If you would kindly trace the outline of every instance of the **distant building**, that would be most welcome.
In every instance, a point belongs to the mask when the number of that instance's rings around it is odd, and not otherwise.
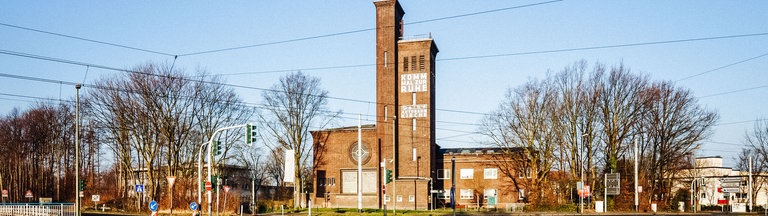
[[[699,203],[699,206],[729,206],[733,204],[735,212],[745,211],[748,206],[748,192],[749,170],[743,171],[735,170],[729,167],[724,167],[722,157],[718,156],[710,157],[699,157],[695,159],[695,165],[690,169],[683,170],[675,176],[676,180],[672,190],[674,192],[681,190],[695,191],[692,198]],[[756,194],[753,206],[761,206],[765,207],[768,202],[768,186],[767,181],[768,173],[752,173],[753,194]],[[691,203],[686,203],[687,207],[686,211],[692,210]]]
[[[358,189],[362,194],[362,207],[367,208],[381,208],[386,204],[388,209],[428,209],[449,203],[451,181],[450,176],[451,158],[456,160],[457,204],[467,206],[487,203],[488,197],[492,201],[510,203],[519,202],[522,191],[510,189],[511,180],[504,178],[492,164],[494,154],[498,155],[499,149],[442,149],[435,141],[435,84],[436,74],[435,59],[439,51],[430,34],[419,37],[403,37],[403,9],[396,0],[374,1],[376,9],[376,124],[328,129],[312,131],[315,163],[313,206],[354,208],[358,207]],[[384,170],[392,170],[394,181],[383,186]],[[362,175],[358,177],[358,157],[362,168]],[[358,130],[361,130],[361,141],[358,145]],[[475,199],[477,194],[482,194],[482,200]],[[358,188],[359,177],[363,186]]]

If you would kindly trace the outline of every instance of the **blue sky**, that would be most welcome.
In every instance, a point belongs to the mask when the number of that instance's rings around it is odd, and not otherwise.
[[[765,96],[768,91],[768,21],[768,1],[439,1],[406,1],[400,1],[406,13],[405,25],[405,36],[431,34],[440,50],[436,69],[437,109],[462,112],[437,111],[437,138],[440,145],[446,147],[466,147],[485,138],[473,134],[481,114],[495,109],[507,89],[536,78],[543,78],[548,71],[557,71],[581,59],[609,64],[623,63],[634,71],[648,74],[654,80],[677,80],[678,85],[692,89],[702,105],[719,112],[721,119],[710,139],[705,142],[699,156],[724,156],[727,166],[732,166],[746,131],[752,129],[755,119],[767,117]],[[179,55],[175,67],[187,70],[205,69],[214,74],[238,74],[223,76],[228,83],[269,89],[285,73],[273,71],[300,70],[322,79],[322,85],[333,97],[366,101],[375,101],[375,50],[375,34],[371,30],[333,36],[224,51],[190,55],[186,54],[375,28],[375,9],[371,1],[333,1],[237,1],[215,2],[181,1],[2,1],[0,9],[0,75],[0,113],[5,114],[15,107],[28,108],[34,99],[12,96],[17,95],[57,99],[74,97],[74,86],[10,78],[6,75],[20,75],[69,82],[89,83],[98,78],[114,75],[121,72],[12,55],[8,52],[22,53],[117,68],[127,68],[149,62],[172,63],[174,55]],[[363,122],[371,124],[375,109],[374,104],[331,99],[331,108],[344,110],[345,115],[338,125],[355,125],[357,113],[369,116]],[[168,55],[129,49],[17,28],[28,28],[164,53]],[[533,52],[736,36],[743,36],[681,42],[527,54]],[[260,103],[260,90],[236,89],[247,103]],[[491,12],[448,18],[483,11]],[[497,57],[466,58],[491,55],[502,55]],[[332,69],[311,68],[340,67]]]

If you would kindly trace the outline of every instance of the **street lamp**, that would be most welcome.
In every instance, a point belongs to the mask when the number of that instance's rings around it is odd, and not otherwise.
[[[75,158],[76,156],[75,163],[75,192],[76,190],[75,197],[76,201],[75,206],[75,215],[80,216],[80,198],[79,193],[80,195],[79,180],[80,182],[79,176],[80,172],[79,167],[79,113],[79,89],[81,88],[81,84],[75,84],[76,92],[76,112],[75,127],[76,125],[75,132]]]

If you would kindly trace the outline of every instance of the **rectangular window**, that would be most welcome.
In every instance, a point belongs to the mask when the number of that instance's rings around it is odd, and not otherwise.
[[[390,202],[390,197],[391,196],[387,195],[385,197],[385,202]]]
[[[518,194],[518,199],[520,200],[524,200],[525,198],[525,189],[519,189]]]
[[[384,66],[385,68],[388,67],[388,63],[387,59],[388,61],[387,51],[384,51]]]
[[[472,169],[461,169],[460,172],[460,179],[473,179],[473,174],[474,170]]]
[[[408,71],[409,67],[409,59],[407,56],[403,58],[403,71]]]
[[[497,196],[496,191],[496,189],[485,189],[483,195],[484,199],[488,199],[490,197],[495,197]]]
[[[409,202],[415,202],[415,196],[413,195],[409,195]]]
[[[416,56],[411,56],[411,70],[414,71],[415,71],[417,66],[416,63],[417,65],[416,60]]]
[[[519,173],[518,177],[521,178],[531,178],[531,168],[525,168],[523,172],[519,172],[518,175]]]
[[[420,71],[424,71],[425,67],[425,57],[424,55],[420,55],[419,58],[419,69]]]
[[[447,190],[442,193],[438,195],[438,198],[441,199],[450,199],[450,190]]]
[[[460,192],[460,199],[473,199],[473,193],[472,189],[461,189]]]
[[[342,182],[343,180],[342,189],[342,193],[357,193],[357,185],[358,181],[357,176],[357,171],[348,170],[350,171],[342,171]],[[363,171],[362,176],[362,193],[377,193],[376,183],[377,179],[376,180],[377,174],[373,171]]]
[[[397,195],[397,202],[402,202],[403,200],[402,195]]]
[[[437,178],[440,179],[450,179],[451,174],[450,171],[451,170],[439,169],[437,171]]]
[[[484,179],[497,179],[498,177],[498,172],[496,168],[485,168],[484,171]]]

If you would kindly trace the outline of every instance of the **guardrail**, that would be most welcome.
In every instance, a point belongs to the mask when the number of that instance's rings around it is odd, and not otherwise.
[[[74,209],[74,203],[46,203],[42,204],[38,203],[0,203],[0,216],[71,216],[75,215]]]

